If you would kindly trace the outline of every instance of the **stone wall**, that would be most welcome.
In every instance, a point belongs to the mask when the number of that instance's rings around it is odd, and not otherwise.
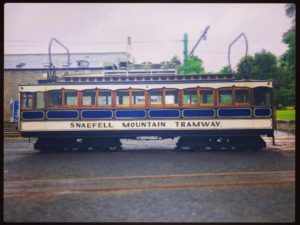
[[[10,118],[10,102],[11,98],[19,98],[18,93],[18,85],[21,84],[30,84],[37,83],[37,79],[38,80],[42,78],[43,70],[5,70],[4,73],[4,100],[3,104],[4,104],[3,110],[4,108],[4,122],[8,122]]]

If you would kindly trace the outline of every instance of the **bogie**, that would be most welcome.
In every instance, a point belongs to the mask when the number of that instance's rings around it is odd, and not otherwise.
[[[122,145],[119,138],[63,138],[55,137],[53,138],[38,138],[38,139],[34,144],[34,149],[37,149],[43,151],[83,151],[104,150],[120,150],[122,149],[121,145]]]
[[[238,149],[244,150],[249,149],[253,150],[266,148],[266,144],[264,140],[259,136],[231,136],[233,137],[225,136],[217,136],[215,137],[180,137],[177,143],[176,149],[182,149],[189,148],[193,150],[207,149],[220,150],[240,150]]]

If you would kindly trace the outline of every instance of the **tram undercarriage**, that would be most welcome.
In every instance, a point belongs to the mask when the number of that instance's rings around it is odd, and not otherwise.
[[[208,148],[213,149],[248,149],[259,149],[266,148],[266,144],[264,140],[259,136],[223,136],[217,137],[219,136],[216,136],[212,137],[180,137],[176,145],[176,149],[179,150],[184,150],[185,148],[194,149],[204,149]]]
[[[38,139],[34,144],[34,149],[38,149],[43,151],[72,150],[79,150],[83,151],[88,150],[121,150],[121,142],[119,138],[113,138],[115,137],[109,138],[46,138],[42,137],[44,138],[38,138]]]
[[[256,135],[257,136],[251,135],[253,136],[180,136],[176,144],[175,150],[182,150],[189,149],[193,150],[214,149],[239,149],[243,150],[248,149],[261,149],[266,148],[266,143],[260,136]],[[117,137],[88,137],[80,138],[62,137],[58,138],[54,137],[40,137],[34,144],[34,149],[38,149],[42,151],[73,150],[79,150],[83,151],[88,150],[121,150],[122,148],[121,138]],[[147,140],[156,140],[152,138],[148,139],[137,137],[126,137],[126,139]],[[157,137],[157,140],[172,138],[172,139],[176,137],[172,136],[168,137],[164,136],[165,137]]]

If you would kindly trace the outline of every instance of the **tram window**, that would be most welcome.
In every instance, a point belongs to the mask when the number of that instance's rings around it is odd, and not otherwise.
[[[37,92],[36,99],[36,105],[37,109],[41,109],[45,108],[44,95],[44,93],[42,92]]]
[[[151,105],[162,104],[163,92],[164,91],[151,91],[149,92],[150,94],[150,103]]]
[[[231,104],[232,102],[232,90],[219,90],[219,103],[222,104]]]
[[[64,92],[64,105],[67,106],[75,106],[79,103],[78,102],[77,92]]]
[[[107,91],[107,92],[100,91],[102,92],[99,92],[98,101],[98,105],[101,106],[111,106],[112,102],[111,92]]]
[[[245,103],[244,104],[250,103],[249,102],[249,91],[247,90],[235,90],[235,102],[241,104]]]
[[[168,89],[165,93],[165,104],[178,104],[178,91],[176,90],[172,91],[168,91]]]
[[[118,92],[117,95],[117,105],[128,106],[129,106],[129,92]]]
[[[57,106],[61,106],[62,104],[62,95],[61,91],[52,91],[48,93],[49,101],[49,105],[50,107]]]
[[[200,104],[213,104],[213,90],[200,90]]]
[[[272,89],[265,87],[256,87],[258,88],[254,88],[253,92],[254,104],[256,106],[267,106],[271,105],[271,91]]]
[[[197,104],[197,91],[195,90],[185,90],[184,92],[183,101],[184,99],[184,104]]]
[[[96,105],[96,92],[92,91],[85,91],[84,93],[83,91],[82,100],[82,105],[88,106],[92,106]]]
[[[33,98],[34,94],[32,93],[22,93],[22,109],[32,109],[33,107]]]
[[[143,91],[136,91],[132,92],[132,104],[135,105],[144,105],[145,103],[145,96]]]

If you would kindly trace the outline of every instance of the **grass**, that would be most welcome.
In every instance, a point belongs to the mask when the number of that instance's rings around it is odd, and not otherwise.
[[[287,120],[291,121],[291,120],[295,121],[295,110],[277,110],[276,113],[277,120]]]

